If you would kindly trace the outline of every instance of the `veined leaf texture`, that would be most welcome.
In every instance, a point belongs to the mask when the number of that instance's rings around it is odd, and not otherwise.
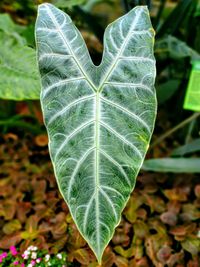
[[[103,252],[114,234],[115,227],[119,224],[122,212],[135,185],[136,178],[144,159],[153,130],[156,113],[156,99],[154,85],[156,72],[153,52],[154,36],[147,7],[141,6],[137,7],[108,26],[104,35],[104,50],[101,64],[97,66],[93,64],[83,38],[67,14],[49,4],[42,4],[39,8],[36,26],[36,38],[38,53],[38,59],[42,85],[41,100],[45,123],[48,132],[50,153],[59,189],[69,208],[72,216],[80,232],[94,252],[100,263]]]

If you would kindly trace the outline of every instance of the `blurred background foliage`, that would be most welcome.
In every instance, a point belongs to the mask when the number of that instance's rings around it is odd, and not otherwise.
[[[192,67],[193,61],[200,60],[200,0],[56,0],[50,2],[68,13],[82,33],[95,64],[100,64],[103,47],[103,33],[108,24],[137,5],[146,4],[149,8],[153,26],[156,32],[155,55],[157,62],[157,68],[156,89],[158,101],[158,115],[152,141],[135,190],[123,214],[122,221],[113,239],[104,256],[103,267],[116,266],[120,267],[133,266],[183,266],[196,267],[200,266],[198,254],[200,250],[199,228],[200,216],[200,186],[198,176],[200,172],[200,111],[184,110],[183,105]],[[70,261],[75,262],[75,266],[97,266],[93,257],[75,228],[65,205],[58,194],[48,156],[46,132],[43,123],[39,100],[40,88],[39,74],[37,69],[34,34],[34,25],[37,13],[37,6],[45,1],[39,0],[0,0],[0,141],[1,145],[0,158],[1,170],[0,179],[0,196],[3,200],[0,206],[0,224],[3,229],[0,233],[0,248],[6,248],[11,244],[21,244],[21,250],[32,242],[41,243],[44,248],[49,248],[53,253],[65,248],[68,252]],[[19,177],[20,184],[15,195]]]

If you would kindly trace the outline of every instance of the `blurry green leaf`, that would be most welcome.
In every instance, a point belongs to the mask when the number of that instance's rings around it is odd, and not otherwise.
[[[190,60],[199,59],[200,59],[200,54],[191,48],[184,42],[173,36],[169,35],[159,40],[158,40],[155,45],[155,55],[156,53],[159,57],[160,54],[166,54],[166,56],[174,59],[178,59],[182,58],[189,57],[192,59]]]
[[[0,85],[0,98],[7,99],[15,100],[32,99],[38,99],[40,92],[40,85],[38,72],[36,62],[36,52],[32,48],[18,44],[13,38],[2,32],[0,32]]]
[[[87,1],[85,0],[53,0],[53,2],[52,3],[58,7],[61,8],[67,8],[77,5],[81,5],[85,3]]]
[[[8,249],[12,246],[14,246],[19,243],[22,239],[21,234],[19,233],[13,233],[15,234],[7,235],[3,236],[1,240],[0,238],[0,248],[4,249]]]
[[[193,237],[190,237],[192,238],[187,238],[185,241],[181,242],[182,247],[187,251],[189,252],[193,255],[198,255],[198,254],[200,250],[200,239],[196,237],[197,238]]]
[[[158,103],[161,104],[163,103],[172,97],[172,95],[176,92],[179,87],[180,83],[180,80],[176,79],[172,79],[164,83],[158,85],[156,90],[157,94]]]
[[[200,210],[193,204],[187,203],[182,206],[182,212],[180,216],[183,221],[187,221],[190,222],[194,220],[198,220],[200,217]]]
[[[5,201],[1,201],[0,206],[0,215],[2,218],[3,216],[5,220],[9,220],[13,219],[14,216],[16,211],[16,203],[11,199],[6,199]]]
[[[133,228],[134,230],[134,234],[137,238],[142,239],[143,239],[148,235],[149,231],[147,224],[143,221],[142,220],[138,220],[134,223]]]
[[[129,265],[129,264],[128,260],[123,257],[117,256],[115,260],[115,265],[118,267],[128,267]]]
[[[126,218],[129,222],[133,223],[135,222],[137,218],[137,214],[136,211],[143,203],[143,199],[138,197],[136,198],[130,197],[130,198],[124,212],[124,214]]]
[[[15,219],[11,221],[10,221],[4,225],[3,230],[4,233],[8,235],[9,234],[11,234],[17,231],[18,230],[20,230],[22,226],[19,220]]]
[[[184,21],[190,14],[189,12],[190,8],[194,7],[196,3],[195,2],[194,0],[181,0],[183,1],[179,1],[179,2],[177,5],[169,15],[164,21],[162,25],[157,29],[157,37],[163,36],[165,34],[174,34],[180,26]]]
[[[134,254],[133,248],[131,247],[127,249],[125,249],[121,246],[116,246],[115,248],[114,246],[114,251],[118,253],[116,254],[118,254],[126,258],[131,258]]]
[[[189,143],[179,147],[174,150],[173,150],[171,155],[176,156],[181,156],[191,153],[195,152],[200,151],[200,138],[199,138],[197,139],[196,139]]]
[[[103,3],[107,4],[112,5],[114,1],[110,0],[88,0],[84,5],[83,9],[86,11],[90,12],[93,7],[98,4]]]
[[[25,29],[21,32],[21,36],[23,36],[26,40],[27,45],[32,46],[30,47],[35,47],[35,41],[34,30],[35,28],[34,24],[29,24],[28,26],[24,28]]]
[[[14,23],[8,14],[0,14],[0,30],[2,31],[8,35],[13,37],[21,44],[25,44],[26,42],[24,38],[19,35],[19,31],[20,33],[24,28],[23,26],[17,25]],[[4,39],[0,38],[2,42],[2,40]]]
[[[88,266],[88,265],[90,261],[90,256],[88,252],[85,248],[81,248],[77,250],[76,250],[72,253],[73,257],[80,263],[86,266]]]
[[[200,173],[200,158],[162,158],[158,159],[155,159],[145,160],[143,165],[142,168],[142,169],[148,171],[161,172],[165,172],[184,173]]]
[[[199,17],[200,15],[200,1],[198,0],[197,6],[196,9],[194,16],[197,17]]]
[[[116,232],[112,239],[112,243],[115,245],[116,245],[120,244],[124,246],[128,245],[130,241],[130,237],[126,234],[121,232],[117,233]]]

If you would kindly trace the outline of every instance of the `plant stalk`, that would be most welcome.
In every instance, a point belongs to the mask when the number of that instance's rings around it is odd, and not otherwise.
[[[181,128],[182,128],[189,123],[195,119],[200,116],[200,112],[197,112],[195,113],[191,116],[186,119],[171,129],[166,132],[166,133],[162,135],[154,142],[152,144],[150,147],[150,149],[151,149],[157,145],[169,136]]]

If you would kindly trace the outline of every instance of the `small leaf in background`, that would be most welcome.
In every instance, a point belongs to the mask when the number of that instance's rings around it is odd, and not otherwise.
[[[80,249],[76,250],[70,254],[69,255],[69,261],[71,257],[72,257],[78,261],[80,263],[86,266],[88,266],[90,261],[90,255],[87,250],[83,248],[84,249]]]
[[[45,198],[46,186],[46,181],[42,180],[33,180],[32,183],[33,196],[33,200],[35,203],[39,203],[43,202]]]
[[[149,267],[149,263],[148,262],[147,257],[142,257],[141,259],[137,259],[137,260],[133,258],[134,259],[130,260],[130,266],[137,267]]]
[[[56,254],[60,251],[63,250],[67,242],[67,236],[65,232],[65,236],[64,236],[56,241],[55,240],[52,244],[51,252],[55,254]]]
[[[193,255],[198,255],[198,254],[200,251],[200,239],[196,237],[190,237],[192,238],[188,238],[182,242],[181,243],[182,247]]]
[[[118,267],[129,267],[129,261],[125,258],[124,257],[116,256],[115,261],[115,265]]]
[[[134,234],[135,236],[140,239],[144,239],[149,233],[149,230],[147,225],[144,221],[140,220],[138,220],[133,224]]]
[[[136,238],[138,237],[134,237],[133,240],[132,244],[132,248],[134,252],[134,257],[136,260],[142,258],[142,257],[144,254],[144,245],[143,240],[139,239]]]
[[[162,213],[160,217],[162,222],[171,226],[177,225],[176,224],[178,220],[176,213],[169,211]]]
[[[122,232],[115,232],[117,233],[113,236],[112,241],[114,245],[116,245],[120,244],[124,246],[128,245],[130,241],[130,240],[129,236],[125,234]]]
[[[15,233],[10,235],[5,235],[4,237],[0,239],[0,248],[4,249],[8,249],[12,246],[16,246],[22,239],[21,234],[19,233]]]
[[[177,59],[189,57],[192,59],[190,60],[200,59],[200,54],[190,47],[185,43],[179,39],[171,35],[167,35],[166,37],[161,38],[156,42],[155,47],[155,53],[157,56],[161,56],[161,54],[163,58],[164,54],[166,58],[171,57],[169,58]]]
[[[197,186],[196,184],[194,191],[197,198],[200,199],[200,184],[198,184]]]
[[[118,254],[126,258],[130,258],[133,257],[135,252],[134,251],[132,247],[131,247],[127,249],[125,249],[121,246],[116,246],[115,248],[114,246],[114,251],[118,253],[116,254]]]
[[[4,201],[1,202],[3,203],[0,203],[0,216],[2,216],[6,219],[4,220],[9,220],[13,219],[14,215],[15,215],[16,209],[15,201],[14,200],[10,200],[8,199]]]
[[[196,230],[196,225],[197,224],[193,223],[188,225],[187,224],[183,225],[179,225],[171,228],[169,232],[171,232],[169,233],[176,236],[176,240],[179,236],[181,240],[182,239],[185,239],[185,237],[195,232]]]
[[[183,202],[187,201],[189,193],[190,193],[190,189],[186,187],[175,187],[171,189],[167,189],[163,190],[164,195],[170,200],[173,201],[178,201]]]
[[[85,4],[83,3],[86,3],[86,0],[53,0],[52,3],[58,7],[61,8],[69,8],[73,6]]]
[[[166,101],[171,98],[178,89],[180,85],[180,80],[176,79],[171,79],[171,80],[164,83],[160,83],[156,88],[157,88],[156,90],[158,102],[160,104],[164,103]]]
[[[165,211],[165,203],[162,198],[161,198],[158,196],[150,195],[146,194],[142,195],[144,196],[144,203],[148,206],[149,206],[152,213],[156,211],[156,212],[160,213]]]
[[[142,169],[147,171],[162,172],[184,173],[200,173],[200,158],[161,158],[159,159],[153,159],[145,160],[143,165],[142,168]]]
[[[196,139],[192,141],[191,142],[177,148],[172,151],[171,155],[174,156],[183,156],[187,154],[195,152],[200,151],[200,138],[199,138],[197,139]]]
[[[105,249],[105,253],[103,255],[102,259],[102,263],[101,267],[112,267],[115,261],[115,257],[116,257],[114,253],[113,252],[110,247],[108,247]],[[98,267],[100,267],[99,264]]]
[[[4,233],[8,235],[12,234],[18,230],[19,230],[23,227],[22,226],[19,220],[15,219],[13,220],[12,220],[5,224],[2,230],[3,230]]]
[[[158,259],[161,263],[165,264],[171,255],[172,251],[171,247],[170,247],[166,245],[165,245],[161,248],[160,248],[156,255]]]
[[[54,239],[58,239],[65,235],[65,234],[67,231],[67,227],[66,216],[64,212],[60,212],[60,213],[56,215],[56,218],[54,222],[54,226],[53,226],[51,231],[54,238]]]
[[[142,197],[138,197],[134,199],[132,196],[131,196],[125,209],[125,215],[128,221],[132,223],[134,223],[135,222],[137,217],[136,212],[136,210],[141,206],[143,202]],[[134,192],[133,194],[135,194]]]
[[[185,222],[193,221],[196,220],[200,219],[200,210],[192,204],[184,204],[182,207],[182,213],[180,214],[180,218]]]

